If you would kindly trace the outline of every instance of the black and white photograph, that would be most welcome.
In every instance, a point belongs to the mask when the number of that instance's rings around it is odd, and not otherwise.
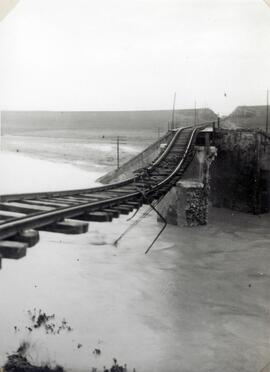
[[[0,372],[270,372],[270,0],[0,0]]]

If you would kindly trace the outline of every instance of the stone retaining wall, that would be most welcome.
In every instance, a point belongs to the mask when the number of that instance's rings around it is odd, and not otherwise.
[[[218,155],[216,160],[211,169],[211,200],[214,206],[221,207],[225,207],[239,211],[257,214],[261,213],[268,212],[270,208],[270,199],[269,195],[270,189],[270,139],[263,131],[243,129],[231,130],[220,129],[215,134],[215,145],[218,151]]]

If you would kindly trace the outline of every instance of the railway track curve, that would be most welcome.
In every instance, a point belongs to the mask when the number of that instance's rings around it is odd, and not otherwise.
[[[194,148],[197,135],[205,128],[214,124],[210,122],[194,127],[186,127],[177,129],[165,150],[152,164],[135,172],[134,176],[123,181],[115,182],[107,185],[86,189],[50,192],[4,195],[0,196],[0,263],[2,258],[17,259],[25,256],[27,248],[31,247],[39,241],[39,230],[71,234],[78,234],[86,232],[90,221],[103,222],[108,222],[122,214],[129,214],[132,210],[140,208],[144,204],[149,204],[162,198],[177,182],[181,178],[196,153]]]

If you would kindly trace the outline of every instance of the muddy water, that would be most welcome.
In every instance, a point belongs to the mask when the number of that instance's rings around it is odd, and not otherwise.
[[[142,370],[143,366],[152,366],[164,363],[171,336],[166,326],[171,323],[167,307],[159,306],[161,290],[166,294],[168,277],[162,279],[157,276],[159,270],[143,252],[153,236],[151,229],[146,232],[150,238],[130,239],[117,249],[111,244],[113,240],[126,224],[125,220],[120,223],[102,225],[102,229],[94,223],[89,233],[83,236],[71,237],[55,234],[43,233],[40,245],[28,251],[28,256],[19,262],[4,261],[0,285],[2,297],[1,302],[1,334],[6,336],[1,343],[1,355],[17,347],[18,343],[25,338],[34,345],[29,355],[37,362],[41,360],[54,360],[74,370],[89,370],[89,366],[98,366],[109,365],[114,357]],[[73,329],[73,332],[63,332],[59,335],[46,335],[43,330],[30,332],[24,328],[31,324],[26,310],[36,308],[44,309],[49,314],[56,313],[56,322],[66,318]],[[101,355],[97,357],[91,352],[96,348],[101,349]],[[21,330],[16,333],[13,329],[15,325]],[[84,345],[78,350],[78,344]]]
[[[78,168],[70,164],[58,163],[52,161],[42,160],[31,158],[22,154],[18,154],[6,152],[0,152],[0,169],[1,175],[0,190],[0,194],[14,193],[35,192],[61,190],[76,188],[86,188],[94,184],[96,179],[103,174],[101,169],[96,169],[89,172]]]
[[[161,227],[153,215],[145,219],[130,231],[116,248],[112,243],[130,223],[123,217],[111,223],[91,223],[89,233],[79,236],[69,236],[41,232],[41,240],[38,245],[28,250],[27,256],[19,261],[4,260],[0,276],[0,363],[4,362],[6,352],[15,351],[23,339],[29,341],[32,346],[29,352],[32,362],[58,362],[71,371],[89,371],[92,366],[101,367],[111,365],[114,357],[131,368],[144,372],[231,371],[259,372],[270,360],[269,326],[270,292],[270,249],[269,214],[259,217],[211,209],[209,226],[195,229],[169,226],[147,256],[144,252]],[[74,330],[70,332],[64,331],[57,335],[47,334],[41,329],[30,332],[25,327],[31,325],[27,311],[36,308],[56,315],[55,323],[61,322],[64,317]],[[93,355],[94,348],[102,350],[100,355]],[[20,330],[15,333],[14,326]]]

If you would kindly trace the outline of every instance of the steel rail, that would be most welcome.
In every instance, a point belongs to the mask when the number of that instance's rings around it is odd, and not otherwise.
[[[67,207],[60,208],[50,211],[35,214],[30,216],[26,216],[10,221],[4,222],[0,227],[0,240],[8,238],[27,229],[31,229],[40,228],[44,226],[70,218],[79,216],[84,213],[99,210],[108,207],[118,207],[121,203],[130,201],[136,199],[141,199],[143,196],[140,190],[136,192],[132,192],[122,196],[109,197],[103,200],[89,202]],[[170,182],[171,182],[183,165],[186,160],[193,143],[196,133],[202,129],[202,127],[198,127],[193,129],[189,137],[188,143],[185,147],[185,151],[179,163],[174,169],[166,178],[150,189],[146,189],[146,195],[151,196],[154,192]],[[189,127],[180,129],[176,134],[177,137],[183,130],[191,128]],[[107,190],[111,190],[113,188],[108,185]],[[83,194],[83,190],[79,190],[79,194]],[[87,189],[89,193],[89,190],[93,191],[93,189]]]
[[[180,169],[187,157],[188,153],[189,152],[193,141],[197,132],[202,130],[200,129],[202,128],[195,128],[192,132],[190,136],[189,141],[186,147],[186,149],[184,153],[182,158],[177,166],[173,171],[167,178],[163,180],[150,190],[149,193],[151,193],[162,186],[163,185],[167,183],[170,178],[171,180],[174,176]]]

